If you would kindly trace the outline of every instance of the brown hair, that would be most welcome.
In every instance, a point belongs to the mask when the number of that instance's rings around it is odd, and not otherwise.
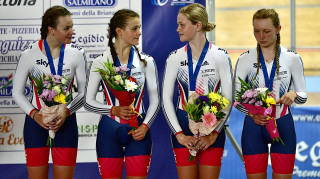
[[[125,28],[129,19],[138,17],[139,19],[139,14],[131,10],[127,9],[123,9],[119,10],[114,14],[109,23],[108,34],[109,41],[108,42],[108,46],[110,47],[111,53],[114,63],[116,62],[116,53],[113,42],[112,41],[113,38],[117,37],[116,28],[118,27],[122,29],[126,29]],[[142,59],[137,47],[134,44],[133,46],[135,50],[136,50],[140,60],[141,61],[143,62],[146,67],[147,63],[145,59]]]
[[[46,11],[42,17],[42,24],[40,30],[42,40],[43,38],[44,40],[47,36],[48,32],[48,28],[49,26],[55,29],[57,26],[58,22],[58,18],[62,16],[70,16],[72,15],[69,10],[61,6],[54,6],[50,8],[46,10]]]
[[[208,15],[206,10],[203,5],[196,3],[192,3],[194,4],[191,4],[182,8],[179,12],[180,13],[185,15],[191,22],[194,25],[201,21],[202,25],[202,31],[207,32],[208,32],[214,29],[215,28],[215,24],[211,22],[208,22]]]
[[[253,21],[256,19],[266,19],[270,18],[271,19],[273,24],[276,28],[280,26],[280,21],[278,13],[273,9],[259,9],[253,16]],[[275,48],[276,52],[275,56],[276,60],[276,72],[279,77],[279,70],[280,66],[279,61],[280,40],[280,33],[278,33],[277,36]],[[257,69],[256,76],[253,78],[255,79],[259,72],[260,66],[261,66],[260,57],[260,50],[261,48],[259,43],[257,43]]]

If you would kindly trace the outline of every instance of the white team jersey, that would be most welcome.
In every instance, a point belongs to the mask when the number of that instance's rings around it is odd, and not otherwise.
[[[203,62],[196,80],[196,87],[195,91],[199,94],[207,94],[211,91],[216,92],[221,88],[221,94],[229,100],[230,104],[225,111],[226,115],[222,120],[218,127],[214,130],[220,132],[228,118],[232,105],[233,94],[232,71],[231,59],[226,51],[210,43],[209,48]],[[172,131],[175,134],[182,131],[181,127],[178,122],[175,108],[172,101],[174,92],[175,82],[177,82],[179,88],[178,109],[184,110],[182,106],[188,102],[188,97],[192,94],[189,94],[190,89],[189,80],[188,58],[187,51],[187,45],[169,54],[167,61],[163,81],[163,103],[162,105],[165,116]],[[193,69],[195,69],[198,61],[193,60]]]
[[[30,46],[22,52],[15,74],[13,81],[13,93],[12,95],[15,101],[18,105],[26,114],[30,114],[30,113],[35,107],[39,109],[40,105],[39,99],[37,94],[33,93],[33,97],[29,100],[25,97],[24,92],[26,82],[29,74],[38,79],[44,74],[51,73],[50,67],[48,61],[47,56],[42,53],[42,45],[43,39]],[[85,54],[83,49],[76,45],[72,44],[66,44],[64,51],[64,59],[63,64],[62,75],[64,75],[68,78],[71,79],[68,85],[68,91],[70,91],[73,83],[74,75],[76,77],[78,92],[77,96],[72,100],[69,103],[67,107],[71,114],[75,112],[84,105],[84,94],[86,79],[86,59]],[[55,58],[57,59],[53,59],[55,69],[57,72],[58,66],[59,58]],[[31,86],[33,90],[35,87],[32,80],[29,80]],[[35,98],[35,100],[31,99]]]
[[[145,113],[143,105],[143,97],[145,82],[147,85],[147,89],[149,100],[149,107],[145,117],[143,123],[150,127],[156,117],[160,107],[159,100],[158,76],[157,69],[154,59],[150,56],[147,55],[140,52],[141,58],[147,60],[147,64],[146,68],[141,60],[140,60],[136,50],[134,50],[134,53],[130,77],[131,76],[136,79],[137,83],[141,88],[137,92],[135,98],[134,106],[140,114]],[[111,116],[111,108],[114,106],[119,106],[119,102],[110,91],[98,72],[95,72],[97,67],[101,68],[103,63],[107,62],[108,58],[112,63],[113,61],[109,47],[102,55],[93,60],[93,62],[90,68],[90,73],[88,82],[87,86],[86,97],[85,109],[91,112],[103,115],[107,115],[114,119],[118,122],[120,122],[120,118],[116,116]],[[104,90],[104,104],[96,100],[96,96],[100,85],[101,84]]]
[[[302,104],[306,102],[307,98],[306,91],[303,69],[303,63],[301,57],[296,53],[281,46],[281,51],[279,59],[280,66],[279,73],[279,78],[276,73],[273,82],[272,96],[278,101],[283,95],[291,90],[296,91],[298,96],[294,102],[298,104]],[[238,77],[250,83],[250,85],[253,85],[253,78],[255,77],[257,69],[257,52],[256,47],[241,54],[237,62],[235,72],[235,79],[236,83],[235,86],[235,90],[239,90],[241,86]],[[258,88],[265,87],[265,83],[264,74],[262,68],[260,68],[259,73],[256,78],[254,86]],[[276,118],[281,117],[289,113],[288,107],[284,108],[284,105],[281,104],[276,107]],[[270,64],[266,63],[269,78],[270,76],[271,70],[273,63],[276,63],[275,60]],[[236,108],[247,115],[248,111],[241,105],[237,105]]]

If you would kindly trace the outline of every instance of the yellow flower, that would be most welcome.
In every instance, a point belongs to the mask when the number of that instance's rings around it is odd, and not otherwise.
[[[210,99],[214,102],[218,100],[219,100],[220,96],[219,94],[212,92],[210,92],[208,96],[209,96]]]
[[[222,109],[225,110],[229,104],[230,103],[227,98],[223,97],[223,103],[222,107],[223,105]]]
[[[275,105],[276,103],[275,99],[272,97],[270,97],[268,96],[265,102],[267,103],[268,107],[270,107],[270,105]]]
[[[215,106],[211,106],[210,111],[216,114],[217,112],[217,108]]]
[[[65,98],[66,98],[65,95],[63,95],[62,93],[54,97],[54,101],[58,103],[62,104],[66,103]]]

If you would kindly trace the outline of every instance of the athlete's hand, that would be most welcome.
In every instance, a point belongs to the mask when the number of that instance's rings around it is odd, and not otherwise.
[[[52,129],[56,132],[57,132],[64,123],[66,119],[69,115],[69,111],[68,113],[67,109],[62,110],[58,111],[58,114],[54,121],[52,121],[56,124],[54,124]]]
[[[52,123],[47,123],[47,124],[43,122],[42,115],[41,113],[40,115],[38,111],[35,111],[30,115],[35,117],[32,119],[36,122],[42,127],[47,130],[52,126]]]
[[[196,148],[200,149],[205,150],[213,144],[214,144],[218,136],[218,133],[214,132],[210,133],[210,134],[206,136],[202,136],[198,138],[198,140],[196,144]]]
[[[254,123],[260,125],[265,126],[267,123],[266,117],[262,115],[258,114],[256,114],[256,115],[249,112],[248,114],[254,121]]]
[[[178,133],[180,134],[176,135],[176,137],[179,143],[189,149],[196,150],[195,146],[197,142],[197,139],[195,137],[191,136],[187,136],[182,133]]]
[[[298,97],[296,93],[294,91],[290,91],[288,92],[281,97],[277,102],[278,103],[276,104],[281,103],[285,105],[289,106],[294,102],[295,98],[296,98]]]
[[[123,119],[127,120],[131,119],[130,117],[135,115],[135,114],[132,107],[130,106],[114,106],[112,109],[112,115],[114,115]]]
[[[132,134],[132,137],[135,139],[133,140],[139,141],[143,139],[144,139],[145,136],[148,130],[148,128],[144,125],[140,125],[137,129],[133,131],[132,129],[128,134],[128,135]]]

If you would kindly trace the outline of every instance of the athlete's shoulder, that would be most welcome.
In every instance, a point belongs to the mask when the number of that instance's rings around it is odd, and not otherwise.
[[[178,49],[174,50],[173,51],[169,53],[168,58],[176,57],[181,55],[185,55],[187,52],[187,46],[186,45]]]
[[[284,54],[290,57],[296,58],[300,58],[299,54],[293,50],[291,50],[281,46],[281,54],[283,51]]]
[[[210,44],[210,48],[209,46],[210,50],[214,51],[214,54],[224,55],[228,55],[228,54],[227,50],[224,49],[213,44]]]
[[[73,52],[74,53],[84,53],[84,49],[78,45],[76,44],[66,44],[66,50],[69,50]]]
[[[104,51],[104,52],[92,59],[92,63],[93,61],[94,63],[100,61],[106,61],[109,60],[107,59],[112,60],[112,57],[109,57],[109,52],[108,51]]]
[[[141,51],[137,52],[140,54],[141,58],[146,60],[147,61],[154,61],[154,58],[152,56]]]
[[[244,53],[240,53],[242,54],[238,57],[241,58],[245,58],[249,56],[253,56],[257,54],[256,49],[257,48],[252,48],[248,50],[243,52]]]
[[[39,50],[39,41],[37,41],[33,43],[26,47],[22,52],[22,54],[29,54],[35,52],[38,48]]]

